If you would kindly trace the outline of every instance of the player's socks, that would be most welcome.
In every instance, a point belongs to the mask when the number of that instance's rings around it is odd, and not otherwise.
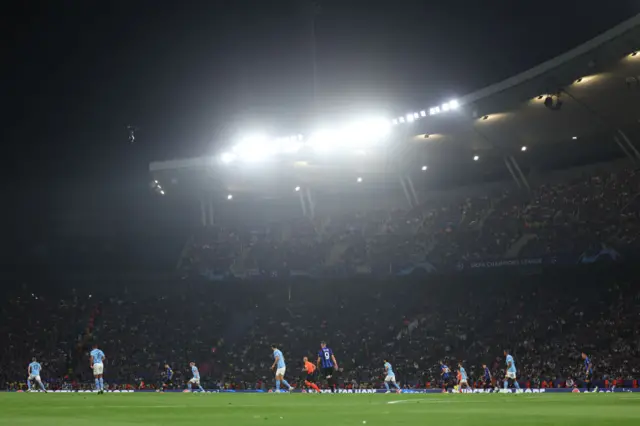
[[[291,389],[291,385],[284,379],[282,380],[282,384],[283,384],[289,389]]]
[[[319,388],[315,383],[307,382],[308,387],[309,386],[317,392],[320,392],[320,389]]]
[[[104,391],[104,382],[102,377],[100,378],[99,379],[100,390]]]
[[[504,386],[505,391],[507,389],[508,389],[509,384],[508,380],[505,380],[503,384]]]
[[[42,381],[40,381],[39,384],[42,391],[46,392],[46,390]]]
[[[400,388],[398,384],[397,383],[393,383],[396,389],[400,390]]]
[[[514,380],[514,384],[515,388],[519,390],[520,388],[520,386],[517,380]]]
[[[95,387],[97,391],[100,391],[100,386],[99,379],[97,378],[95,378]]]
[[[188,390],[191,391],[192,391],[192,384],[190,383],[188,383]]]
[[[276,391],[279,392],[280,390],[281,385],[281,381],[280,380],[276,380]]]
[[[198,385],[199,388],[201,392],[205,392],[204,388],[200,385]]]
[[[391,391],[390,390],[388,382],[385,381],[384,384],[387,391]]]
[[[31,388],[31,381],[29,380],[27,380],[28,389],[30,392]]]

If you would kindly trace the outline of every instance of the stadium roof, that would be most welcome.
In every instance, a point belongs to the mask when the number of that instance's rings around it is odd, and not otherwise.
[[[154,178],[162,182],[183,180],[186,172],[205,172],[207,182],[213,182],[219,191],[259,191],[275,196],[291,192],[297,185],[312,185],[326,191],[342,191],[367,185],[377,190],[398,185],[398,173],[413,174],[440,167],[440,173],[463,172],[474,165],[474,155],[487,165],[490,157],[503,168],[503,155],[519,153],[525,146],[529,156],[533,149],[542,157],[556,156],[563,149],[587,151],[600,149],[611,141],[614,131],[619,128],[633,134],[640,120],[640,52],[640,18],[639,14],[578,47],[522,73],[458,99],[459,108],[434,114],[433,108],[408,113],[406,122],[395,125],[382,144],[373,143],[371,148],[319,155],[304,147],[294,155],[276,156],[262,162],[247,164],[224,164],[219,155],[187,159],[152,162],[149,169]],[[555,109],[544,106],[547,99],[556,105]]]

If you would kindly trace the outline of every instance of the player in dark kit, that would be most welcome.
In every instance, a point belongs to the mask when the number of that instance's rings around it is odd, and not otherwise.
[[[482,364],[483,372],[483,378],[484,388],[485,390],[493,388],[492,387],[492,376],[490,371],[486,364]]]
[[[173,380],[173,371],[169,365],[166,362],[164,366],[165,370],[165,380],[162,387],[162,392],[163,392],[168,388],[173,385],[172,378]]]
[[[447,393],[448,391],[451,386],[451,372],[449,368],[444,362],[445,361],[440,361],[440,366],[442,382],[442,389],[443,393]]]
[[[321,348],[318,353],[317,365],[332,391],[336,393],[336,387],[335,372],[338,368],[338,364],[336,359],[331,349],[326,347],[326,342],[322,341],[321,344]]]
[[[584,381],[588,392],[591,391],[593,384],[592,382],[593,378],[593,366],[591,360],[584,351],[581,355],[584,363]],[[594,392],[597,392],[598,388],[596,386]]]

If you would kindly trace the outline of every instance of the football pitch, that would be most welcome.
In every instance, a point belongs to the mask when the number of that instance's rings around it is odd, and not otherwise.
[[[218,394],[148,393],[114,394],[58,393],[38,394],[0,393],[0,425],[79,425],[83,426],[120,425],[190,425],[194,424],[306,426],[327,425],[406,425],[433,424],[450,426],[457,425],[577,425],[581,426],[610,424],[640,426],[640,393],[578,394],[448,394],[442,395],[396,394]]]

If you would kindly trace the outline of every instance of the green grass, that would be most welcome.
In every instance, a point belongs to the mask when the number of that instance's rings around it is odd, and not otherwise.
[[[120,394],[34,394],[0,393],[0,425],[70,425],[94,426],[109,425],[191,425],[195,424],[240,426],[245,425],[311,426],[320,425],[362,425],[365,420],[367,426],[390,425],[419,425],[432,424],[450,426],[505,425],[509,426],[530,425],[577,425],[581,426],[613,424],[640,426],[640,393],[592,394],[513,394],[505,395],[487,394],[426,395],[340,394],[186,394],[178,393],[158,394],[154,393]]]

